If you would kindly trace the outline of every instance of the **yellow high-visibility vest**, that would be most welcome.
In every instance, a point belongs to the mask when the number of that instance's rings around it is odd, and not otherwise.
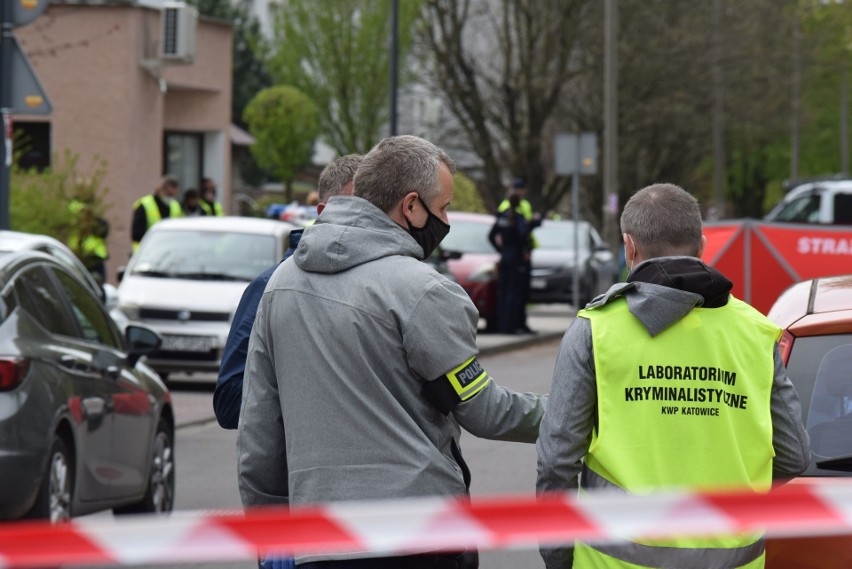
[[[730,296],[726,306],[718,308],[694,308],[681,320],[652,338],[646,329],[629,311],[626,300],[621,297],[603,306],[581,310],[577,315],[591,322],[598,405],[598,420],[585,461],[587,488],[612,486],[638,494],[679,487],[697,491],[742,488],[764,491],[771,489],[773,456],[770,398],[774,375],[774,346],[782,333],[778,327],[750,306]],[[687,555],[693,550],[710,566],[762,568],[764,560],[762,537],[753,533],[702,539],[692,538],[640,541],[612,547],[578,544],[574,552],[575,566],[619,568],[642,566],[672,566],[672,553],[663,548],[674,548]]]

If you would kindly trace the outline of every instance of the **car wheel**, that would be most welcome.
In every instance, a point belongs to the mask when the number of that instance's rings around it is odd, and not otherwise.
[[[174,450],[172,432],[167,423],[161,418],[152,446],[152,460],[145,497],[139,502],[112,509],[115,514],[156,513],[164,513],[169,512],[173,509],[175,488],[175,475]]]
[[[28,518],[49,519],[51,523],[56,523],[69,520],[71,516],[71,509],[74,487],[74,480],[73,457],[64,440],[59,436],[55,434],[51,447],[46,468],[37,500],[27,516]]]

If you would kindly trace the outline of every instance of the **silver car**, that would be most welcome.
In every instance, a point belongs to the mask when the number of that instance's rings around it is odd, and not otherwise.
[[[280,261],[286,249],[290,231],[299,227],[290,223],[268,219],[241,217],[194,217],[162,220],[148,231],[124,271],[120,271],[120,284],[118,288],[118,308],[130,322],[146,324],[160,333],[163,342],[160,350],[148,357],[147,362],[165,378],[172,372],[217,372],[234,313],[244,290],[254,277]]]
[[[157,375],[139,359],[157,348],[160,339],[152,329],[128,325],[124,337],[107,313],[100,300],[66,265],[45,254],[32,251],[0,252],[0,455],[0,519],[31,517],[62,521],[74,516],[111,508],[117,512],[166,512],[172,509],[174,497],[174,419],[169,392]]]

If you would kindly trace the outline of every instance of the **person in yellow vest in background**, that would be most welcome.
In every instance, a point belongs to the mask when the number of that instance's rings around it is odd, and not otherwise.
[[[133,244],[133,252],[137,249],[141,240],[150,227],[165,218],[183,216],[182,206],[177,198],[179,191],[179,183],[177,177],[170,175],[166,175],[153,193],[145,196],[134,203],[134,207],[131,229],[131,236]]]
[[[700,259],[705,245],[699,204],[691,194],[672,184],[656,184],[638,191],[626,204],[620,221],[630,275],[580,311],[564,336],[556,363],[548,406],[539,431],[537,492],[541,493],[578,488],[579,474],[580,498],[596,489],[644,494],[676,488],[696,492],[740,489],[763,492],[804,472],[810,464],[810,442],[801,417],[801,402],[786,373],[778,343],[782,331],[760,312],[730,294],[732,282]],[[764,537],[756,532],[724,536],[653,539],[594,544],[574,543],[573,567],[618,569],[643,567],[764,568]],[[571,549],[541,549],[547,569],[572,567]]]
[[[202,181],[201,192],[201,199],[199,200],[199,204],[206,216],[224,216],[224,211],[222,205],[216,199],[216,182],[210,178],[205,177]]]
[[[69,236],[67,245],[83,263],[101,285],[106,282],[106,270],[105,263],[109,256],[106,242],[109,232],[109,222],[104,218],[95,214],[91,207],[83,201],[78,199],[72,199],[68,205],[74,227]]]
[[[526,199],[527,189],[525,179],[516,177],[512,182],[510,190],[507,196],[498,206],[498,214],[505,212],[510,206],[510,197],[514,195],[519,197],[519,201],[515,211],[525,219],[529,249],[525,255],[526,261],[525,272],[526,276],[523,282],[523,308],[521,316],[521,325],[517,330],[524,333],[537,333],[527,325],[527,314],[526,307],[529,302],[531,290],[532,251],[537,244],[532,231],[541,224],[541,215],[534,210],[530,202]]]

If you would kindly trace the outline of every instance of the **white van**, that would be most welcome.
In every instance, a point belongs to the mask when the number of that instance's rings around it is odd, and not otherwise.
[[[764,217],[764,221],[824,224],[852,224],[852,178],[807,181],[793,186],[779,203]]]
[[[289,233],[298,226],[283,221],[243,217],[205,217],[170,218],[159,222],[149,229],[125,270],[120,275],[121,280],[118,289],[118,308],[130,322],[143,324],[159,332],[163,341],[159,351],[147,356],[147,363],[165,379],[170,372],[217,372],[233,317],[244,290],[255,277],[280,261],[287,248]]]

